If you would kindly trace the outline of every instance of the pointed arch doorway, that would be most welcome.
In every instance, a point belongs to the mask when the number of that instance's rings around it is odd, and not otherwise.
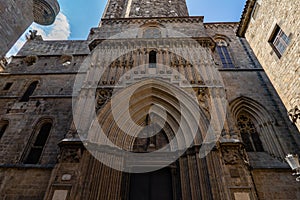
[[[173,200],[173,194],[172,175],[170,167],[166,167],[152,172],[142,173],[134,173],[130,174],[129,200]],[[165,133],[164,128],[162,128],[157,124],[153,121],[150,120],[150,116],[148,113],[145,118],[145,128],[138,134],[147,138],[138,137],[135,139],[133,151],[139,153],[145,153],[153,151],[159,149],[164,148],[169,142]],[[157,134],[151,137],[147,137],[152,134],[157,132]]]

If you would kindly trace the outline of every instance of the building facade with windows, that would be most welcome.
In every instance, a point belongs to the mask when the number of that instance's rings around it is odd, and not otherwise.
[[[0,195],[3,199],[58,200],[105,199],[154,200],[212,199],[216,200],[299,199],[300,191],[284,158],[289,153],[300,153],[300,136],[289,120],[284,106],[245,38],[236,35],[240,23],[204,23],[201,16],[189,17],[185,0],[165,1],[156,1],[152,4],[145,0],[109,0],[99,26],[91,29],[87,40],[77,41],[45,41],[39,36],[32,36],[0,75]]]
[[[290,114],[291,120],[298,128],[300,130],[300,113],[299,109],[300,105],[300,68],[299,37],[300,2],[298,1],[293,2],[286,0],[281,1],[263,0],[247,0],[238,32],[239,36],[245,37],[271,81]]]

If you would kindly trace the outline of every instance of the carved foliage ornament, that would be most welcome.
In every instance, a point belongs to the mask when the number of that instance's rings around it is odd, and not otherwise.
[[[96,103],[97,103],[96,107],[96,111],[100,110],[111,98],[112,94],[112,89],[104,88],[97,90],[96,95]]]
[[[27,64],[27,66],[30,66],[36,63],[38,59],[38,57],[34,55],[32,55],[25,57],[23,60],[23,62]]]
[[[241,148],[240,145],[225,145],[221,147],[222,149],[222,154],[223,160],[226,165],[232,165],[245,163],[246,159],[244,158],[246,157]]]
[[[82,149],[79,147],[66,147],[61,149],[61,153],[58,157],[59,162],[64,163],[79,163],[82,156]]]

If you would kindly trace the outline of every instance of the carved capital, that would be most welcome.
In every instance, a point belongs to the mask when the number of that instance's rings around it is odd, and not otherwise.
[[[84,148],[82,142],[78,139],[63,139],[59,144],[60,150],[60,154],[58,157],[58,161],[61,163],[79,163],[82,157],[83,152]]]
[[[220,146],[223,160],[225,165],[233,165],[249,163],[246,160],[246,155],[243,149],[244,149],[242,144],[239,142],[232,142],[228,141],[230,142],[224,142],[220,143]]]

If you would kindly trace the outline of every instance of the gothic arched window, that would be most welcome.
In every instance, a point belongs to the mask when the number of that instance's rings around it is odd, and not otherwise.
[[[149,54],[149,67],[151,68],[155,68],[156,67],[157,59],[157,55],[156,57],[157,52],[155,51],[151,51]]]
[[[1,138],[4,134],[9,124],[7,120],[1,120],[0,123],[0,140]]]
[[[161,32],[159,28],[155,27],[148,27],[148,28],[144,30],[143,37],[144,38],[161,38]]]
[[[31,144],[29,152],[24,162],[24,164],[37,164],[39,161],[43,150],[47,140],[52,127],[52,123],[50,122],[46,122],[41,125],[35,138],[33,143]]]
[[[257,151],[255,152],[260,152],[264,151],[261,140],[260,141],[259,135],[257,131],[253,122],[250,117],[245,114],[240,114],[237,121],[238,128],[240,132],[242,140],[245,146],[246,151],[250,152]]]
[[[226,41],[221,39],[220,39],[216,42],[217,44],[216,49],[220,57],[222,64],[224,68],[234,68],[234,66],[230,55],[228,49],[228,45]]]
[[[38,81],[35,81],[31,83],[24,94],[23,95],[20,101],[21,102],[27,102],[29,101],[29,97],[32,95],[38,84]]]

